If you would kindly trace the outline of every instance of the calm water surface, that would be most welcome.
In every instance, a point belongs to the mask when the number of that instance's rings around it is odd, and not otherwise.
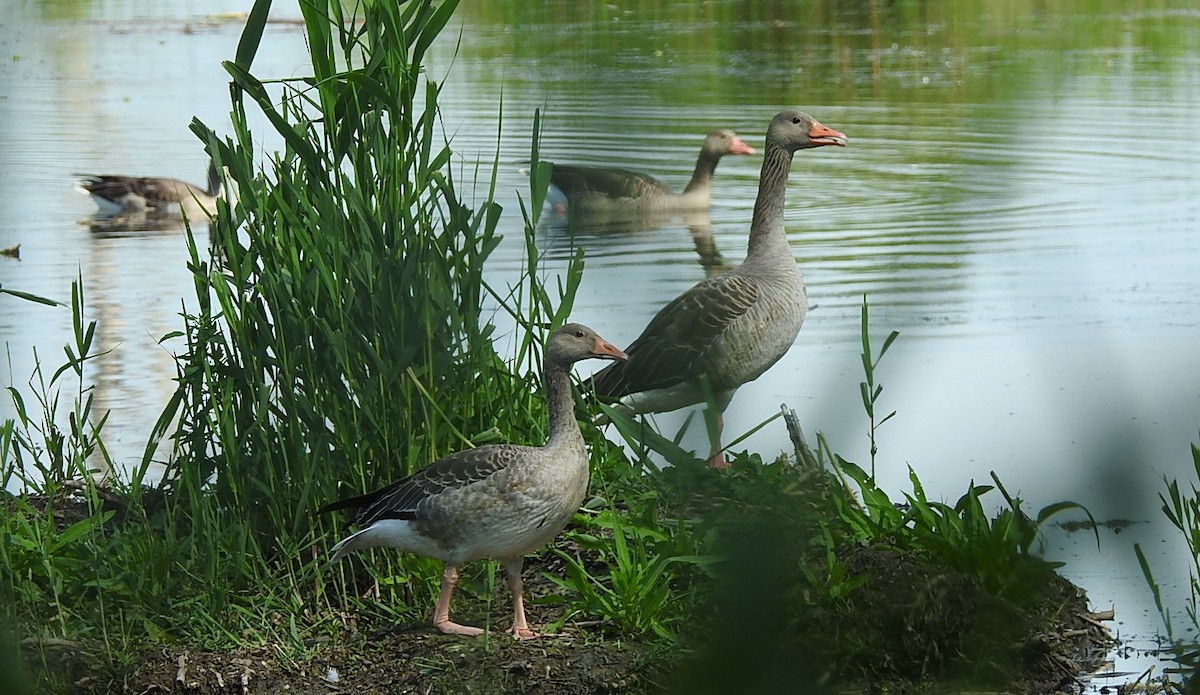
[[[787,228],[815,306],[793,350],[764,377],[740,390],[727,414],[727,433],[745,432],[787,404],[847,458],[868,464],[867,426],[859,400],[859,308],[866,293],[877,343],[892,329],[902,334],[881,367],[882,408],[899,414],[879,431],[878,478],[898,498],[914,468],[930,495],[951,500],[992,471],[1035,509],[1065,498],[1085,503],[1097,517],[1139,521],[1122,535],[1102,534],[1103,546],[1050,529],[1046,549],[1103,609],[1115,604],[1122,634],[1147,647],[1159,623],[1130,549],[1135,541],[1147,546],[1168,594],[1182,599],[1186,588],[1185,548],[1168,532],[1157,508],[1162,476],[1191,478],[1189,447],[1200,425],[1200,14],[1181,1],[1138,12],[1118,5],[1091,15],[1055,14],[1016,2],[1001,8],[927,6],[916,16],[882,14],[819,3],[798,16],[783,2],[740,12],[726,5],[555,6],[467,0],[435,51],[429,74],[446,81],[441,104],[463,178],[500,152],[499,186],[507,236],[487,270],[493,284],[517,280],[524,262],[517,197],[527,189],[519,161],[528,158],[533,111],[544,109],[543,158],[641,169],[681,188],[690,174],[703,132],[729,126],[759,148],[767,121],[783,107],[800,107],[850,137],[850,147],[798,152],[788,190]],[[218,128],[227,122],[228,91],[219,61],[233,56],[241,22],[212,15],[236,3],[125,1],[76,6],[51,2],[6,7],[0,46],[12,62],[0,76],[0,153],[3,157],[0,248],[21,244],[21,261],[0,258],[2,285],[66,300],[71,280],[82,276],[104,356],[93,372],[99,404],[113,410],[105,439],[118,461],[133,462],[172,387],[174,344],[157,338],[176,328],[192,288],[179,231],[102,236],[77,223],[92,214],[92,202],[71,190],[74,171],[164,175],[202,182],[205,155],[186,127],[193,115]],[[582,247],[588,265],[573,315],[620,345],[632,340],[656,310],[719,263],[740,261],[757,184],[759,157],[730,157],[718,169],[711,213],[698,219],[667,218],[630,229],[574,229],[548,212],[537,236],[550,278]],[[33,347],[52,365],[71,332],[67,313],[0,297],[4,380],[19,385],[29,380]],[[294,8],[280,7],[254,69],[262,77],[305,74],[306,55]],[[788,447],[783,426],[775,422],[740,445],[769,455]],[[1117,667],[1140,671],[1155,661],[1137,655]],[[686,416],[669,413],[655,421],[673,432]]]

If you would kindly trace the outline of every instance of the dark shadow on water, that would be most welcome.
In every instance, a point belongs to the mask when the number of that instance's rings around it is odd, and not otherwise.
[[[80,225],[85,227],[98,238],[113,238],[143,236],[186,232],[187,226],[180,215],[136,213],[107,216],[97,215],[77,221]],[[192,223],[192,229],[206,228],[207,224]]]

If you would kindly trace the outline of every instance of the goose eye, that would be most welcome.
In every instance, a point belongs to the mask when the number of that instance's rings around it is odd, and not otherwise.
[[[792,119],[792,123],[795,124],[799,124],[802,120],[798,117],[793,117]]]
[[[579,338],[581,338],[585,336],[584,331],[577,329],[575,332],[575,336]]]

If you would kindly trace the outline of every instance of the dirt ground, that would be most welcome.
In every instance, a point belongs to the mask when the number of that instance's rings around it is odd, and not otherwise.
[[[243,693],[293,693],[307,695],[342,693],[529,693],[547,694],[635,692],[641,683],[634,669],[640,657],[636,644],[599,642],[577,632],[538,641],[519,642],[500,635],[486,642],[443,635],[422,627],[319,647],[309,663],[285,665],[268,649],[223,654],[185,650],[171,650],[147,656],[126,692],[208,694]]]
[[[682,692],[665,672],[663,655],[652,655],[648,644],[606,638],[595,625],[567,626],[561,635],[520,643],[501,633],[484,640],[441,635],[425,624],[404,624],[380,632],[343,635],[314,646],[306,662],[289,661],[280,649],[267,647],[224,654],[177,647],[146,654],[126,684],[125,693],[211,695],[258,693],[336,694],[417,693],[424,695],[459,693],[515,693],[547,695]],[[1114,643],[1099,616],[1089,612],[1083,592],[1062,579],[1048,591],[1040,607],[1023,618],[1013,617],[1020,635],[1011,646],[1016,658],[1005,662],[1007,684],[1002,692],[1033,695],[1081,692],[1079,676],[1098,666]],[[945,600],[945,593],[926,590],[920,598],[879,594],[893,609],[870,603],[871,620],[883,625],[900,620],[921,631],[882,653],[870,655],[856,683],[830,685],[821,692],[889,694],[978,692],[977,688],[953,685],[933,674],[893,667],[895,659],[906,658],[911,663],[931,665],[943,651],[968,652],[961,644],[943,642],[951,632],[971,623],[972,615],[961,615],[949,629],[938,616],[965,609],[974,598]],[[906,561],[878,571],[889,572],[893,590],[923,572]],[[924,586],[941,586],[958,595],[970,594],[969,588],[923,578]],[[530,620],[547,620],[550,609],[539,607]],[[872,554],[870,562],[895,563],[883,554]],[[934,609],[926,601],[944,602],[944,608]],[[712,692],[728,690],[714,682]],[[955,669],[929,668],[943,674]],[[747,686],[755,675],[747,674]]]

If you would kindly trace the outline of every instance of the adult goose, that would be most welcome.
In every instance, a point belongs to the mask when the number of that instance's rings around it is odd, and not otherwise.
[[[786,111],[776,115],[769,125],[758,191],[750,229],[747,255],[742,265],[698,283],[662,308],[628,349],[628,360],[605,368],[588,380],[598,395],[628,414],[666,412],[711,399],[716,409],[707,413],[716,432],[708,465],[715,467],[728,466],[720,447],[721,415],[740,386],[757,378],[780,359],[794,343],[807,311],[806,288],[787,241],[783,218],[786,184],[794,151],[830,145],[846,146],[846,135],[826,127],[807,114],[797,111]]]
[[[207,189],[189,183],[171,178],[79,174],[78,190],[91,195],[103,214],[140,214],[183,215],[193,221],[203,221],[216,212],[216,200],[223,195],[223,188],[219,174],[214,164],[210,161],[207,176]]]
[[[542,636],[527,625],[524,609],[521,573],[524,555],[554,539],[583,502],[589,478],[588,456],[575,414],[568,371],[573,363],[590,358],[625,360],[625,354],[582,324],[567,324],[553,332],[546,346],[543,370],[549,413],[549,435],[545,446],[487,445],[449,455],[410,476],[375,492],[330,504],[318,513],[350,508],[360,509],[353,521],[362,528],[332,547],[331,562],[352,551],[375,546],[390,547],[439,559],[446,562],[432,624],[443,633],[470,636],[481,634],[484,630],[450,621],[449,608],[459,569],[464,563],[486,558],[499,558],[506,571],[514,615],[510,634],[521,640]]]
[[[692,177],[683,192],[677,193],[668,185],[648,175],[618,168],[554,164],[550,180],[566,198],[571,214],[608,215],[618,216],[660,212],[707,210],[710,203],[713,174],[721,158],[728,154],[754,154],[754,150],[743,142],[732,130],[724,129],[711,131],[706,137],[700,151]]]

